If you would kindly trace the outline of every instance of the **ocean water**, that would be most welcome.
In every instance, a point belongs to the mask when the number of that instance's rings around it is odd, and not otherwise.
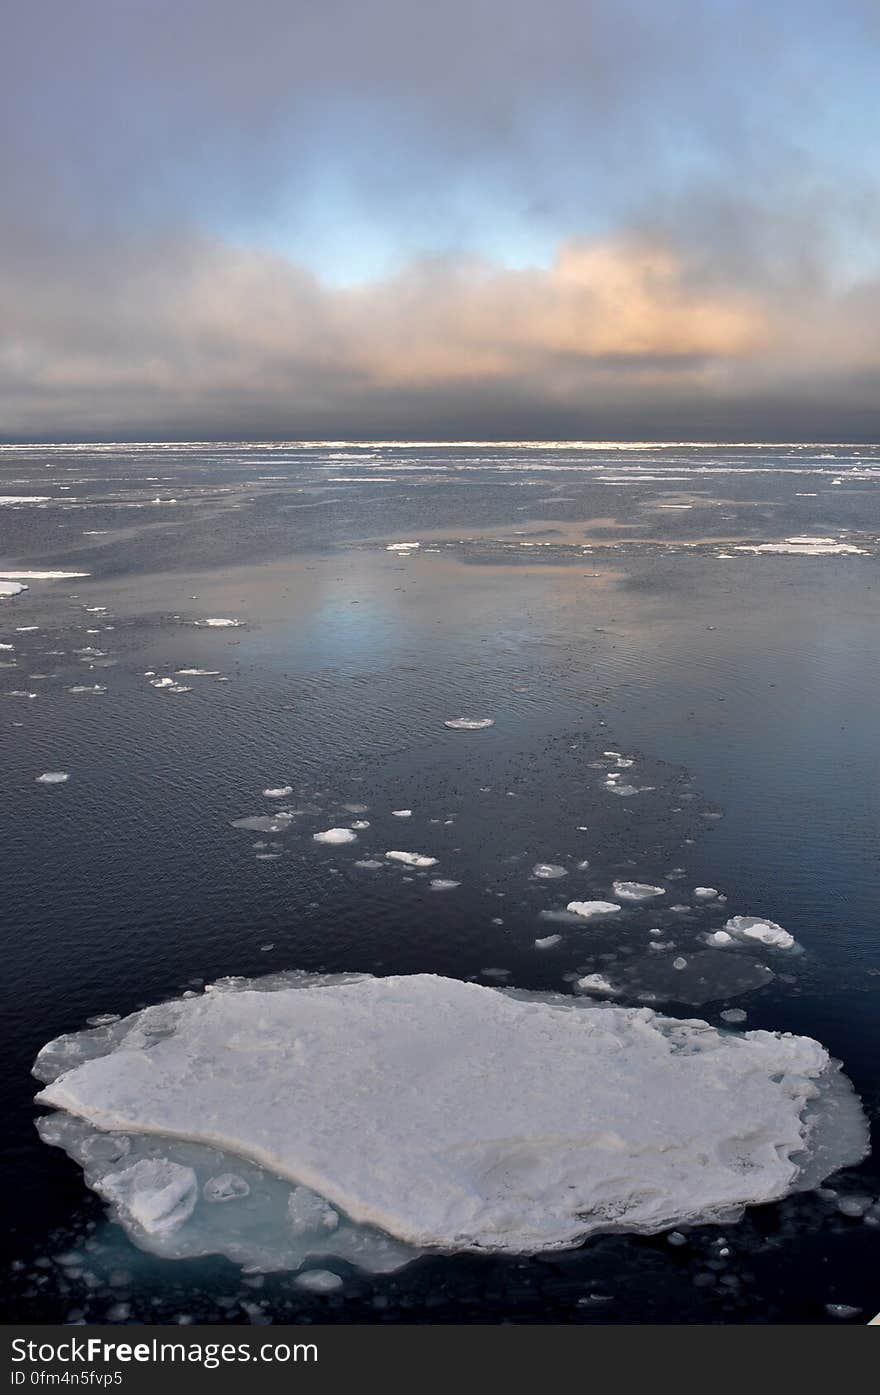
[[[827,1189],[752,1210],[737,1225],[694,1227],[678,1247],[661,1237],[600,1236],[573,1251],[540,1257],[426,1256],[389,1276],[342,1267],[343,1288],[329,1295],[302,1292],[291,1273],[247,1273],[223,1258],[164,1260],[135,1248],[65,1154],[38,1139],[31,1064],[42,1044],[102,1013],[126,1013],[228,975],[305,972],[436,973],[535,990],[572,991],[573,978],[598,972],[621,988],[620,999],[723,1025],[722,1011],[745,1010],[745,1025],[815,1035],[844,1065],[873,1124],[878,1106],[880,959],[880,763],[876,715],[880,676],[880,448],[844,446],[198,444],[0,447],[0,580],[23,571],[85,574],[21,581],[28,589],[0,601],[2,762],[4,1106],[8,1136],[1,1193],[7,1213],[6,1319],[123,1321],[834,1322],[837,1304],[865,1320],[880,1308],[876,1223],[840,1210],[840,1201],[880,1193],[876,1156],[832,1179]],[[796,936],[796,952],[740,951],[696,972],[671,972],[671,958],[706,953],[703,937],[734,914],[768,916]],[[663,885],[664,900],[627,909],[624,926],[576,924],[559,916],[569,899],[605,899],[615,879]],[[319,845],[313,832],[368,821],[352,845]],[[429,871],[383,862],[396,847],[437,857]],[[234,826],[281,809],[302,809],[284,829]],[[455,717],[493,718],[494,726],[465,733],[443,725]],[[718,888],[725,904],[694,898],[695,886]],[[535,877],[538,862],[566,868],[566,877]],[[437,892],[431,877],[460,883]]]

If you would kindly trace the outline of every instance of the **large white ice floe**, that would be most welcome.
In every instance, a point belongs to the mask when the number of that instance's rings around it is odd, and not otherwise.
[[[147,1008],[117,1023],[56,1039],[43,1048],[33,1070],[47,1084],[36,1099],[66,1113],[40,1120],[43,1137],[71,1152],[138,1242],[170,1254],[225,1252],[239,1257],[284,1246],[287,1254],[349,1254],[363,1226],[377,1228],[389,1243],[446,1250],[530,1252],[568,1247],[597,1231],[653,1232],[678,1224],[735,1218],[741,1209],[817,1184],[829,1173],[864,1156],[867,1130],[857,1098],[823,1046],[809,1038],[765,1031],[727,1033],[698,1020],[676,1020],[643,1008],[594,1005],[588,999],[496,989],[429,975],[375,977],[290,975],[218,985],[213,991]],[[225,1206],[207,1205],[201,1173],[209,1167],[250,1184]],[[396,1251],[383,1267],[404,1262]]]
[[[28,589],[24,584],[14,581],[9,581],[0,579],[0,597],[10,597],[18,595]]]
[[[734,938],[747,943],[758,943],[780,949],[792,949],[796,943],[795,938],[788,931],[769,919],[751,916],[734,916],[725,923],[724,931]]]
[[[487,729],[495,725],[494,718],[474,718],[462,716],[457,718],[444,720],[443,725],[448,729],[458,731],[471,731]]]

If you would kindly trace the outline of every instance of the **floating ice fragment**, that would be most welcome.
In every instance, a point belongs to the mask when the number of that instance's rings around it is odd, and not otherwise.
[[[145,1009],[111,1028],[99,1042],[92,1033],[48,1043],[34,1069],[49,1084],[38,1101],[69,1112],[41,1123],[43,1137],[64,1146],[71,1114],[96,1127],[158,1138],[186,1153],[206,1144],[256,1161],[266,1174],[308,1187],[350,1220],[376,1226],[408,1243],[440,1249],[531,1253],[574,1246],[595,1231],[654,1233],[672,1226],[710,1222],[734,1208],[775,1200],[865,1156],[867,1128],[854,1094],[822,1046],[809,1038],[763,1031],[729,1034],[700,1021],[666,1018],[646,1008],[592,1007],[576,998],[521,994],[425,975],[383,978],[277,975],[263,982],[230,981],[210,993]],[[195,1168],[152,1159],[92,1182],[144,1230],[181,1225],[196,1204]],[[177,1243],[174,1253],[218,1253],[217,1241],[203,1233]]]
[[[343,1287],[343,1279],[337,1274],[329,1270],[321,1269],[307,1270],[298,1276],[294,1281],[295,1286],[304,1291],[319,1294],[333,1293]]]
[[[726,1022],[732,1024],[738,1024],[747,1020],[747,1012],[741,1008],[724,1009],[719,1016]]]
[[[419,868],[426,868],[437,865],[438,859],[427,855],[396,850],[385,852],[386,859],[403,863],[403,864]]]
[[[455,889],[460,886],[460,882],[454,880],[439,878],[429,880],[430,891],[441,892]]]
[[[557,864],[543,863],[536,863],[532,869],[532,876],[538,879],[557,879],[568,875],[566,867]]]
[[[70,778],[68,772],[60,771],[50,771],[42,774],[36,777],[36,782],[51,785],[66,783]]]
[[[401,818],[408,818],[412,816],[412,810],[408,809],[401,809],[399,810],[392,810],[391,812],[394,817]]]
[[[716,947],[724,947],[734,943],[733,936],[723,929],[707,934],[705,938],[707,943]]]
[[[192,622],[198,627],[221,628],[238,627],[242,626],[244,622],[239,619],[234,619],[218,617],[213,617]]]
[[[190,667],[177,670],[178,676],[219,676],[220,671],[214,670],[209,670],[201,668]]]
[[[534,944],[536,949],[543,950],[547,950],[552,948],[562,942],[563,937],[559,934],[552,934],[552,935],[535,939]]]
[[[400,552],[405,553],[420,547],[420,543],[416,541],[414,542],[404,542],[394,543],[386,545],[386,550],[394,552]]]
[[[489,718],[478,718],[461,717],[457,718],[444,720],[443,725],[449,729],[459,731],[467,731],[480,730],[492,727],[495,723],[495,719]]]
[[[232,821],[232,827],[250,831],[273,833],[282,833],[288,831],[295,817],[292,813],[280,810],[277,814],[269,815],[248,816]]]
[[[275,799],[285,798],[290,795],[293,791],[291,786],[287,785],[281,787],[271,788],[267,788],[262,791],[264,797]]]
[[[96,685],[73,685],[66,690],[72,694],[83,694],[87,693],[96,694],[105,694],[107,690],[105,685],[94,684]]]
[[[726,921],[724,929],[736,938],[748,942],[758,942],[777,949],[789,949],[795,946],[795,938],[775,922],[754,916],[735,916]]]
[[[694,888],[694,897],[701,899],[715,899],[719,894],[716,888],[699,886]]]
[[[61,580],[83,578],[87,577],[91,574],[84,572],[77,572],[46,570],[47,571],[34,570],[12,571],[4,570],[0,575],[5,580],[17,581],[38,580]]]
[[[294,1234],[303,1234],[307,1232],[335,1230],[339,1224],[339,1215],[324,1198],[306,1186],[296,1186],[291,1192],[288,1200],[287,1211],[288,1224]]]
[[[351,843],[357,840],[357,833],[349,828],[330,828],[330,829],[318,832],[312,835],[314,841],[322,844],[341,845]]]
[[[208,1179],[203,1186],[203,1195],[206,1201],[213,1203],[223,1203],[245,1197],[250,1194],[250,1186],[245,1180],[236,1174],[230,1173],[223,1173]]]
[[[568,902],[566,910],[570,913],[583,918],[587,918],[619,912],[621,908],[618,904],[600,900],[592,901],[575,901]]]
[[[666,894],[665,889],[653,885],[627,881],[613,881],[613,888],[616,895],[622,899],[639,902]]]
[[[614,995],[618,992],[603,975],[596,973],[582,977],[577,980],[577,987],[585,992],[600,995]]]
[[[362,831],[368,829],[370,826],[370,822],[362,819],[356,819],[350,824],[351,828],[357,831]]]
[[[193,1169],[165,1159],[143,1159],[124,1170],[104,1176],[98,1187],[101,1194],[124,1213],[147,1234],[167,1232],[175,1229],[186,1221],[194,1209],[197,1201],[197,1179]]]
[[[380,868],[384,865],[380,860],[374,859],[361,859],[354,862],[354,866],[364,869],[371,870],[376,870]]]
[[[29,589],[22,583],[11,581],[7,581],[0,579],[0,597],[10,597],[18,595]]]
[[[672,965],[673,969],[680,971],[686,969],[688,962],[686,958],[680,956],[673,960]]]

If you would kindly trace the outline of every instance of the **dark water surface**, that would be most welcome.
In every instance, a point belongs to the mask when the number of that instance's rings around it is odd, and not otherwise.
[[[753,1026],[815,1035],[842,1061],[873,1122],[878,1108],[880,957],[880,760],[878,756],[880,449],[835,447],[226,446],[0,447],[0,495],[48,500],[0,506],[0,570],[87,572],[85,577],[37,581],[0,604],[2,761],[4,1105],[8,1141],[2,1190],[10,1244],[6,1320],[194,1320],[832,1322],[827,1303],[877,1311],[879,1225],[839,1212],[840,1198],[880,1192],[876,1157],[832,1179],[832,1190],[754,1209],[737,1226],[693,1228],[680,1248],[659,1237],[599,1237],[576,1251],[539,1258],[426,1257],[388,1277],[346,1273],[344,1290],[328,1298],[298,1292],[290,1275],[245,1275],[224,1259],[161,1261],[134,1248],[64,1154],[38,1141],[31,1061],[44,1042],[100,1013],[124,1013],[219,977],[287,969],[441,974],[567,992],[575,975],[599,972],[628,986],[624,998],[723,1025],[721,1011],[740,1006]],[[766,987],[740,990],[726,967],[700,988],[684,973],[672,999],[668,957],[705,951],[701,936],[735,914],[765,915],[794,933],[801,952],[735,951],[737,965],[768,965],[776,975]],[[615,877],[664,885],[668,895],[600,930],[552,918],[571,899],[608,898]],[[394,847],[438,857],[432,873],[355,866]],[[855,549],[815,555],[738,551],[807,534]],[[359,817],[343,805],[369,805],[357,844],[322,848],[310,834]],[[281,834],[232,827],[276,807],[307,809]],[[496,719],[485,732],[448,732],[443,720],[465,714]],[[634,761],[618,775],[641,792],[620,798],[605,783],[618,766],[607,750]],[[534,879],[536,862],[565,865],[565,879]],[[721,890],[724,906],[693,898],[699,884]],[[267,801],[262,789],[289,785],[289,801]],[[448,893],[429,889],[436,875],[461,883]],[[37,783],[45,771],[69,772],[66,784]],[[533,942],[555,932],[562,943],[542,952]],[[205,618],[238,619],[238,627],[202,627]],[[156,688],[147,673],[191,689]]]

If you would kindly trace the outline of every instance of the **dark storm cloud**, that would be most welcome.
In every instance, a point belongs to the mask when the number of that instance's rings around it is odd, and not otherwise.
[[[442,7],[409,1],[98,0],[70,3],[19,5],[5,24],[0,86],[8,139],[0,156],[6,211],[0,267],[0,433],[15,436],[359,434],[873,435],[878,364],[877,179],[871,154],[878,30],[874,4],[739,0],[596,0],[458,0]]]

